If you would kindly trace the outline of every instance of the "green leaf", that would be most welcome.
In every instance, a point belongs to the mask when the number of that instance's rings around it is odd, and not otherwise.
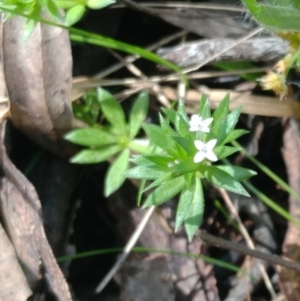
[[[165,152],[174,157],[181,157],[180,154],[184,155],[184,151],[182,149],[181,153],[180,151],[176,146],[176,142],[172,139],[162,131],[161,127],[155,125],[145,124],[144,123],[143,127],[146,133],[152,142],[165,151]]]
[[[67,10],[65,18],[65,23],[66,21],[67,26],[71,26],[78,22],[83,16],[85,12],[85,6],[83,5],[77,5]]]
[[[229,133],[233,130],[237,122],[241,112],[242,108],[243,107],[239,107],[234,110],[221,122],[219,130],[217,134],[217,145],[220,145],[224,143],[224,141]]]
[[[197,150],[195,146],[193,141],[191,139],[183,138],[185,137],[176,136],[174,137],[170,137],[179,144],[187,153],[188,154],[195,154]]]
[[[218,133],[220,126],[224,118],[228,115],[229,109],[230,96],[228,92],[226,95],[214,112],[213,115],[214,121],[213,119],[212,128],[212,132],[216,134]]]
[[[162,108],[163,113],[164,113],[171,122],[175,125],[176,121],[176,117],[177,115],[175,111],[173,110],[168,109],[164,108]]]
[[[200,164],[199,169],[208,180],[209,181],[215,185],[225,189],[226,190],[239,194],[247,196],[249,196],[248,192],[244,189],[244,187],[233,177],[229,174],[222,170],[214,166],[209,166],[201,165]]]
[[[218,159],[219,160],[223,159],[231,155],[240,150],[242,149],[238,147],[222,146],[218,146],[213,150],[216,155]]]
[[[159,115],[160,125],[162,129],[165,133],[166,135],[171,136],[173,135],[174,136],[178,134],[173,130],[169,124],[169,120],[168,122],[160,113]]]
[[[175,176],[176,175],[172,172],[168,172],[163,174],[157,179],[148,186],[145,188],[143,192],[148,191],[150,189],[152,189],[156,187],[161,185]]]
[[[195,190],[195,173],[184,174],[185,180],[185,187],[182,192],[181,192],[179,201],[176,212],[175,227],[175,232],[177,232],[179,228],[182,224],[192,202]]]
[[[198,110],[198,114],[204,119],[210,118],[211,117],[211,113],[208,98],[203,94],[202,94],[200,102],[200,105]]]
[[[249,131],[241,129],[235,129],[233,130],[228,134],[223,143],[224,144],[225,144],[237,139],[242,136],[248,133],[249,133]]]
[[[129,178],[142,179],[151,180],[155,180],[165,174],[165,172],[163,171],[157,170],[156,166],[155,165],[137,166],[130,169],[125,172],[124,175]]]
[[[287,0],[283,1],[270,1],[270,0],[262,2],[262,3],[255,0],[244,0],[245,5],[249,10],[254,18],[265,26],[274,30],[295,31],[300,31],[299,15],[300,11],[299,2],[298,0],[290,1]]]
[[[147,159],[144,155],[134,155],[130,158],[130,162],[132,162],[137,165],[149,165],[153,163]]]
[[[187,123],[189,122],[189,119],[186,112],[185,103],[181,100],[179,100],[178,104],[177,115],[179,115],[184,122]]]
[[[64,136],[65,139],[79,145],[93,147],[101,147],[101,146],[110,144],[114,144],[118,143],[118,137],[102,129],[94,128],[84,128],[80,129],[77,129],[72,131],[68,133]]]
[[[92,9],[100,9],[112,4],[116,2],[113,0],[87,0],[87,4],[86,2],[87,7],[91,8]]]
[[[172,169],[173,172],[180,174],[194,172],[198,170],[199,165],[194,163],[193,158],[185,158],[187,159],[179,160],[179,163],[175,165]]]
[[[115,98],[107,91],[101,88],[98,88],[97,91],[98,101],[100,102],[102,110],[107,120],[113,127],[117,129],[120,134],[126,132],[127,130],[124,111],[123,110],[121,106]]]
[[[165,182],[153,191],[147,198],[142,208],[146,208],[153,205],[159,205],[169,200],[180,192],[184,187],[185,183],[183,175],[178,177],[174,178],[166,182]]]
[[[189,241],[191,242],[201,223],[203,217],[204,207],[204,199],[202,185],[200,178],[196,177],[195,180],[195,189],[191,205],[190,204],[189,209],[185,217],[184,222],[185,229],[187,233]]]
[[[22,37],[24,42],[28,41],[28,40],[32,34],[36,26],[37,22],[33,21],[35,20],[30,19],[29,18],[26,22],[23,33]]]
[[[64,9],[68,9],[76,5],[77,4],[76,0],[55,0],[56,5],[60,8]]]
[[[188,135],[189,135],[189,125],[178,113],[176,116],[175,122],[175,126],[177,131],[179,135],[184,137]]]
[[[120,188],[120,187],[124,182],[126,178],[124,174],[127,169],[128,169],[129,163],[130,150],[129,149],[125,149],[115,160],[111,165],[109,168],[105,178],[105,196],[107,197]]]
[[[160,155],[145,155],[144,158],[154,163],[159,166],[164,168],[165,170],[169,169],[170,164],[175,164],[174,159],[173,157],[169,157]]]
[[[114,155],[122,149],[119,145],[113,145],[111,146],[104,147],[100,149],[87,149],[81,151],[69,160],[73,163],[86,164],[93,164],[105,161],[106,160]]]
[[[149,103],[149,100],[148,93],[144,92],[141,92],[135,101],[130,113],[129,120],[129,124],[130,138],[133,139],[137,134],[141,127],[142,123],[145,119],[147,115]]]
[[[98,46],[110,48],[118,50],[132,54],[141,56],[141,57],[154,62],[158,64],[161,64],[167,67],[176,72],[180,73],[181,69],[174,64],[143,48],[133,45],[121,42],[111,38],[106,37],[101,35],[88,32],[72,28],[70,31],[70,36],[71,40],[76,42],[87,43]]]
[[[227,165],[220,165],[215,167],[227,173],[233,177],[238,181],[242,181],[247,179],[257,174],[255,171],[237,166]]]
[[[56,4],[53,0],[47,0],[47,7],[48,11],[50,14],[52,16],[59,21],[63,23],[65,22],[64,18],[63,18],[59,9]]]

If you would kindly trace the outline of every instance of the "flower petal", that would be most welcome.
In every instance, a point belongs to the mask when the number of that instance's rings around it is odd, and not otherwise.
[[[218,159],[214,152],[213,151],[209,151],[206,155],[206,158],[209,159],[209,160],[214,162],[218,160]]]
[[[204,160],[205,156],[202,152],[197,152],[195,156],[194,157],[194,163],[198,163]]]
[[[215,146],[217,142],[217,139],[213,139],[209,141],[206,143],[206,146],[208,150],[212,150]]]
[[[202,122],[202,117],[196,114],[193,114],[191,117],[191,121],[200,122]]]
[[[194,132],[195,131],[199,131],[199,127],[198,126],[194,124],[190,124],[190,126],[189,131]]]
[[[209,118],[204,120],[203,120],[202,124],[204,125],[202,126],[208,126],[212,123],[213,119],[214,118]]]
[[[201,131],[205,133],[209,133],[210,131],[209,127],[208,127],[204,125],[203,125],[201,129]]]
[[[195,146],[200,152],[202,149],[205,145],[205,143],[199,140],[195,140],[194,143]]]

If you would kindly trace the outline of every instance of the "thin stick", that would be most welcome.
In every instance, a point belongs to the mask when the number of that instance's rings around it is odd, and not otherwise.
[[[114,56],[124,64],[128,70],[136,76],[142,79],[143,80],[149,80],[147,76],[138,68],[132,63],[126,62],[119,54],[112,50],[109,51],[112,52]],[[154,93],[161,104],[167,108],[171,108],[171,105],[168,98],[162,93],[161,88],[158,84],[156,84],[149,89]]]
[[[189,73],[193,71],[195,71],[207,64],[221,55],[235,47],[244,41],[249,39],[254,36],[262,32],[263,29],[261,28],[257,28],[241,38],[236,40],[236,41],[229,46],[227,47],[223,50],[210,57],[202,63],[196,65],[191,67],[185,68],[182,73],[184,74]]]
[[[95,294],[97,294],[101,292],[112,278],[123,263],[126,259],[129,254],[139,238],[147,223],[155,209],[155,206],[151,206],[147,211],[126,245],[122,253],[122,254],[117,261],[104,278],[100,283],[94,290]]]
[[[120,62],[100,72],[93,77],[94,78],[96,79],[103,78],[115,72],[125,66],[124,62],[131,63],[140,58],[140,56],[138,55],[130,55],[130,56],[125,57],[123,62]],[[152,51],[174,40],[183,36],[189,32],[185,30],[181,30],[181,31],[163,38],[147,47],[146,48],[147,50]]]
[[[271,254],[267,254],[258,250],[254,250],[240,244],[229,241],[212,235],[201,230],[199,235],[201,240],[207,244],[210,245],[234,251],[242,254],[251,256],[265,261],[275,265],[278,265],[300,272],[300,264],[296,262],[286,260],[276,255]]]
[[[156,2],[139,2],[139,6],[152,7],[160,7],[167,8],[165,7],[172,8],[191,8],[209,10],[227,11],[240,12],[244,12],[245,10],[241,7],[226,5],[204,4],[195,3],[179,2],[173,2],[169,1],[171,2],[162,2],[164,3]],[[126,5],[122,4],[116,4],[110,7],[111,8],[118,8],[123,7]]]
[[[247,244],[250,249],[255,249],[255,246],[247,230],[244,226],[235,207],[234,206],[228,194],[224,189],[220,188],[219,187],[219,191],[224,200],[227,207],[237,222],[242,235],[244,238]],[[262,275],[262,277],[269,292],[273,300],[277,297],[268,275],[265,270],[265,269],[261,263],[258,263],[258,266]]]
[[[149,77],[145,80],[146,79],[127,78],[121,79],[113,79],[91,78],[85,78],[80,81],[77,79],[81,79],[81,77],[75,77],[73,80],[73,87],[77,89],[92,88],[100,86],[104,86],[127,85],[148,85],[153,83],[164,82],[162,81],[169,82],[177,81],[181,79],[180,75],[174,74],[166,79],[162,76],[155,76]],[[266,72],[270,68],[252,68],[250,69],[245,69],[229,71],[215,71],[195,72],[188,75],[187,76],[188,79],[198,79],[218,77],[234,75],[238,75],[248,73]],[[124,67],[125,62],[119,63]]]

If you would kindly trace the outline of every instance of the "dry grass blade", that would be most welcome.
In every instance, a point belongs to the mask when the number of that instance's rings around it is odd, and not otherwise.
[[[96,288],[94,293],[100,293],[105,287],[108,283],[113,277],[122,264],[124,262],[139,238],[145,227],[147,223],[155,209],[155,206],[153,206],[148,209],[143,218],[136,229],[127,243],[124,249],[122,254],[114,265],[110,270],[105,277],[101,282]]]
[[[252,95],[248,93],[231,91],[230,94],[230,111],[238,107],[242,106],[242,112],[248,114],[260,115],[264,116],[283,117],[293,117],[299,119],[300,117],[300,103],[290,100],[280,101],[274,97],[268,97]],[[189,113],[193,113],[199,105],[199,101],[202,91],[209,99],[211,108],[214,109],[218,106],[228,92],[227,90],[209,89],[204,89],[200,92],[196,90],[191,89],[187,91],[186,100],[187,110]],[[163,91],[168,98],[172,99],[176,99],[176,90],[170,87],[163,87]]]
[[[143,72],[132,63],[129,63],[123,60],[123,58],[113,51],[111,49],[111,51],[115,57],[121,61],[123,61],[123,63],[129,71],[137,77],[143,79],[143,80],[147,80],[148,79],[146,75],[142,73]],[[169,101],[161,91],[161,87],[157,84],[153,86],[150,89],[156,96],[160,103],[164,106],[168,108],[171,108],[171,105]]]

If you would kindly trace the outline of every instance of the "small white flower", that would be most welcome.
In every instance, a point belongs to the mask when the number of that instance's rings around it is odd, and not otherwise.
[[[191,120],[189,122],[190,127],[189,131],[195,132],[193,131],[199,131],[207,133],[211,132],[208,126],[212,123],[213,119],[214,118],[210,118],[203,120],[203,118],[202,117],[196,114],[194,114],[191,116]]]
[[[205,143],[199,140],[195,140],[194,143],[194,144],[198,151],[195,156],[194,159],[194,163],[198,163],[202,161],[207,158],[208,159],[211,161],[217,161],[218,159],[214,152],[213,153],[213,148],[214,148],[217,142],[217,139],[213,139]]]

